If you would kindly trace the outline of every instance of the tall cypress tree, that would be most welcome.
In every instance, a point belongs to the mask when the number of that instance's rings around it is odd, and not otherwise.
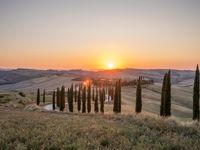
[[[87,110],[89,114],[91,111],[91,86],[90,82],[88,86],[87,97]]]
[[[38,87],[37,94],[37,105],[41,104],[40,103],[40,89]]]
[[[77,101],[77,85],[75,85],[74,94],[74,100],[76,104]]]
[[[55,91],[53,91],[52,104],[52,109],[55,110]]]
[[[65,105],[65,88],[66,87],[62,86],[61,91],[61,100],[60,111],[64,111]]]
[[[114,101],[113,112],[117,113],[118,111],[118,103],[119,105],[118,101],[118,97],[119,99],[118,94],[118,90],[119,92],[118,87],[118,80],[115,85],[115,90],[114,97]]]
[[[45,88],[43,91],[43,103],[45,103],[45,99],[46,93]]]
[[[139,77],[137,85],[136,94],[136,105],[135,109],[136,113],[140,113],[142,109],[142,92],[141,81],[141,77]]]
[[[165,73],[163,80],[162,88],[161,95],[161,101],[160,112],[160,116],[164,116],[165,115],[164,111],[165,113],[165,100],[166,90],[166,86],[167,74]]]
[[[68,88],[67,93],[67,97],[68,107],[69,112],[70,110],[70,88]]]
[[[101,113],[104,113],[104,108],[105,94],[105,90],[104,87],[101,91],[100,89],[100,109]]]
[[[61,99],[61,94],[59,86],[57,89],[56,99],[57,107],[60,107]]]
[[[199,67],[197,64],[195,75],[193,90],[193,120],[198,120],[199,122]]]
[[[114,100],[115,95],[115,91],[114,87],[112,87],[111,96],[111,100]]]
[[[73,85],[72,83],[70,90],[70,101],[69,99],[70,103],[68,104],[70,105],[69,109],[70,107],[69,111],[72,112],[73,112]]]
[[[94,106],[94,112],[97,113],[99,112],[98,101],[98,89],[96,87],[96,96]]]
[[[86,87],[84,85],[82,93],[82,113],[86,113]]]
[[[166,90],[165,106],[165,110],[166,108],[165,112],[165,116],[171,116],[171,71],[169,70],[167,75]]]
[[[81,109],[81,86],[79,85],[78,98],[77,107],[79,113]]]
[[[93,85],[92,92],[92,101],[95,101],[95,90]]]
[[[118,98],[119,96],[118,101],[118,112],[121,113],[121,79],[117,82],[119,82],[118,85]]]

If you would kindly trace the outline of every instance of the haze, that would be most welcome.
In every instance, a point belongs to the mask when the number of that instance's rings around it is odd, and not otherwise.
[[[30,1],[24,0],[0,0],[0,50],[1,56],[0,63],[0,67],[12,68],[19,67],[27,68],[52,69],[107,69],[111,63],[114,68],[165,68],[188,69],[193,69],[200,59],[200,1],[196,0],[170,0],[166,1],[148,0],[85,0],[34,0]]]

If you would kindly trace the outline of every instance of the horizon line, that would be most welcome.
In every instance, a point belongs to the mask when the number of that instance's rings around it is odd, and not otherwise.
[[[88,71],[102,71],[117,70],[133,69],[138,70],[173,70],[188,71],[193,71],[195,70],[195,66],[194,69],[173,68],[164,68],[166,67],[160,68],[153,68],[155,67],[149,68],[144,68],[128,67],[121,68],[105,69],[90,69],[82,68],[84,69],[78,68],[67,68],[69,69],[65,68],[67,69],[63,68],[62,69],[50,68],[45,68],[29,67],[0,67],[0,70],[15,70],[20,69],[35,70],[41,70],[46,71],[50,70],[61,71],[79,70]]]

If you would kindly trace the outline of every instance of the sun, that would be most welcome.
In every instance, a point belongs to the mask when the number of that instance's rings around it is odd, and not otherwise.
[[[114,68],[114,64],[110,62],[110,63],[107,64],[108,69],[113,69]]]

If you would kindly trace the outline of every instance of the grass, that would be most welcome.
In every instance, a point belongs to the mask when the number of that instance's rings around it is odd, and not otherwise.
[[[172,117],[169,119],[163,119],[158,117],[160,104],[160,85],[154,85],[143,88],[143,112],[139,115],[135,115],[134,111],[135,107],[135,88],[122,88],[122,114],[115,115],[112,111],[113,106],[112,103],[105,103],[105,115],[93,113],[93,101],[92,104],[92,114],[82,114],[77,112],[77,107],[75,104],[74,107],[75,113],[69,113],[68,110],[67,105],[64,113],[57,112],[41,112],[42,108],[47,104],[52,103],[52,96],[48,93],[46,96],[46,102],[44,105],[41,98],[41,106],[36,106],[35,104],[36,94],[26,93],[20,94],[20,92],[0,92],[0,149],[17,149],[21,150],[26,149],[67,149],[71,150],[82,149],[80,150],[89,149],[126,149],[150,149],[154,150],[161,149],[172,149],[177,150],[200,149],[200,124],[191,120],[192,110],[191,112],[192,96],[191,88],[179,88],[175,86],[173,87],[172,100]]]
[[[0,110],[0,145],[1,149],[21,149],[19,150],[28,149],[82,149],[80,150],[89,149],[161,149],[200,149],[200,125],[197,123],[181,124],[171,119],[163,119],[142,115],[118,115],[108,114],[104,115],[69,113],[53,113],[45,112],[13,111]]]
[[[28,97],[26,97],[24,93],[20,92],[16,92],[12,91],[13,92],[0,92],[0,106],[5,107],[13,108],[17,108],[21,109],[25,107],[28,104],[33,103],[33,100]]]

